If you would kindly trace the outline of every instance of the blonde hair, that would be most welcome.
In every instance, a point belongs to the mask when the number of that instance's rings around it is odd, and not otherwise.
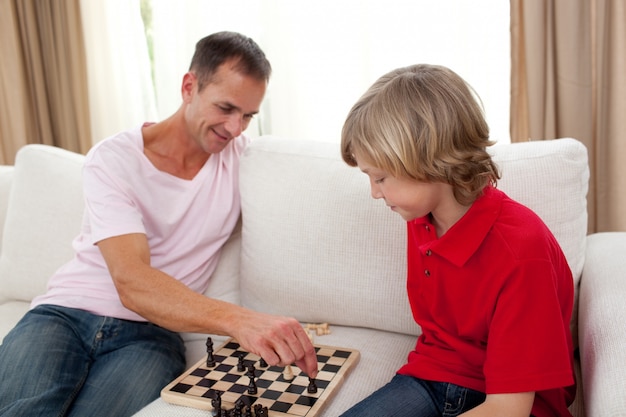
[[[494,143],[489,140],[489,131],[478,97],[472,88],[458,75],[446,67],[422,64],[394,70],[378,79],[351,109],[343,126],[341,141],[342,159],[351,166],[357,166],[355,155],[396,177],[405,177],[420,181],[448,183],[453,186],[455,198],[462,204],[471,204],[489,183],[495,184],[500,177],[497,167],[485,149]]]

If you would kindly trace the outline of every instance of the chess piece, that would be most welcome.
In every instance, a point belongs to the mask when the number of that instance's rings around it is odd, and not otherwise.
[[[286,381],[292,381],[295,377],[293,373],[293,371],[290,365],[288,365],[284,368],[283,377]]]
[[[244,402],[243,401],[240,397],[235,403],[235,406],[232,413],[231,414],[235,417],[243,417]]]
[[[317,336],[327,335],[331,333],[330,328],[328,323],[314,324],[308,323],[305,327],[306,331],[311,331],[311,330],[315,331]]]
[[[319,336],[323,335],[327,335],[331,333],[330,331],[329,324],[327,323],[321,323],[316,329],[316,334]]]
[[[309,377],[309,384],[307,388],[307,392],[310,393],[317,393],[317,387],[314,378]]]
[[[237,371],[242,372],[245,370],[245,366],[244,361],[245,353],[240,353],[238,357]]]
[[[248,394],[252,395],[256,395],[257,393],[257,387],[255,379],[256,377],[256,370],[254,366],[255,365],[249,364],[247,370],[247,376],[249,377],[250,381],[248,387]]]
[[[221,405],[221,397],[223,393],[224,392],[218,391],[213,391],[214,395],[214,399],[211,399],[211,404],[213,408],[213,414],[214,416],[218,416],[220,415]]]
[[[215,366],[216,364],[213,354],[213,343],[211,338],[207,336],[206,345],[207,351],[207,355],[206,366],[210,368]]]
[[[259,366],[262,368],[266,368],[268,365],[266,361],[261,357],[259,361]]]
[[[268,417],[268,408],[259,404],[254,405],[255,417]]]

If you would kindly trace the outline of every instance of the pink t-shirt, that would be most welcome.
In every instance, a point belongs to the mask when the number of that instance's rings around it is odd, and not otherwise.
[[[240,213],[240,203],[238,177],[240,155],[250,140],[243,135],[234,139],[222,152],[212,155],[192,180],[182,179],[156,169],[143,153],[143,139],[140,126],[106,139],[94,146],[87,154],[83,171],[85,210],[81,232],[73,242],[75,257],[58,270],[49,280],[47,293],[34,299],[31,306],[50,304],[85,310],[98,315],[145,322],[145,319],[122,305],[104,260],[95,243],[107,238],[132,233],[144,233],[147,237],[151,253],[151,265],[177,279],[196,292],[204,292],[217,263],[220,250],[234,229]]]

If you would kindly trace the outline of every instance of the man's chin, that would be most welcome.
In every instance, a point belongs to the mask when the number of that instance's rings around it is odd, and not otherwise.
[[[226,139],[228,140],[213,141],[210,143],[205,147],[205,151],[212,154],[214,153],[218,153],[225,149],[226,146],[230,143],[231,139]]]

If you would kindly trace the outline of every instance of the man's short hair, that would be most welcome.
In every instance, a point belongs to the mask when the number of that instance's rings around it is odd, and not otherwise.
[[[210,82],[220,66],[228,61],[232,61],[234,65],[233,69],[245,75],[253,77],[259,80],[269,81],[271,73],[271,66],[264,53],[254,40],[239,33],[226,31],[222,31],[207,36],[197,42],[195,52],[192,58],[189,70],[194,72],[198,79],[198,90],[200,91]]]

